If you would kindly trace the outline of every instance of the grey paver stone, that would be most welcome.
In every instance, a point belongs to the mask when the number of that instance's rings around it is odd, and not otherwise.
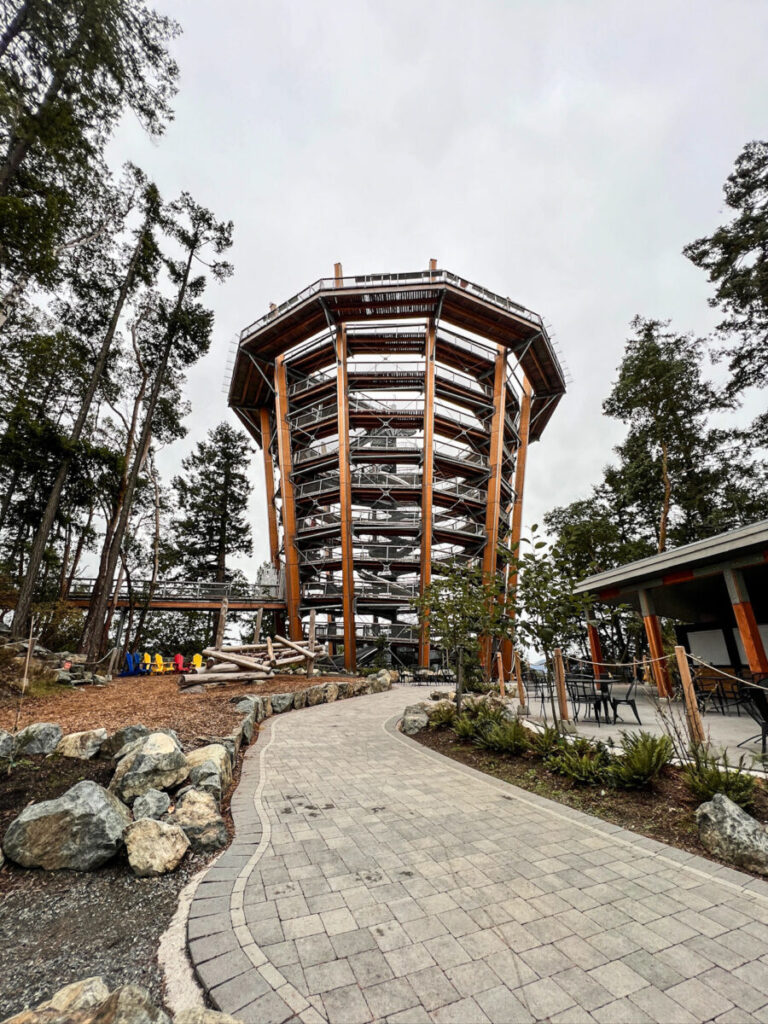
[[[462,996],[470,996],[497,986],[498,982],[498,976],[485,961],[477,961],[450,968],[445,972],[450,981]]]
[[[733,1002],[720,995],[707,985],[703,984],[699,979],[691,979],[668,989],[666,994],[695,1016],[699,1020],[709,1020],[733,1008]]]
[[[270,987],[255,967],[224,983],[211,989],[211,996],[217,1006],[224,1012],[234,1014],[248,1004],[270,991]]]
[[[434,1011],[431,1016],[435,1024],[489,1024],[489,1019],[474,999],[466,998],[456,1002],[448,1004]]]
[[[446,969],[470,961],[471,957],[452,935],[444,935],[424,942],[426,948],[439,967]]]
[[[506,1024],[512,1020],[517,1024],[532,1024],[534,1018],[513,992],[504,985],[500,985],[477,994],[473,997],[492,1024]]]
[[[295,939],[295,946],[300,962],[304,968],[327,962],[337,958],[337,952],[326,934],[323,932],[316,935],[302,937]]]
[[[197,974],[205,987],[209,990],[251,969],[253,964],[241,950],[235,950],[212,959],[196,967]]]
[[[626,997],[614,1001],[592,1011],[593,1018],[600,1024],[663,1024],[650,1016],[635,1003]]]
[[[713,989],[736,1006],[752,1013],[767,1003],[765,993],[759,991],[742,976],[737,976],[719,967],[715,967],[700,975],[698,980]]]
[[[435,961],[424,945],[420,943],[411,943],[405,946],[385,952],[384,955],[395,977],[407,975],[435,965]]]
[[[628,999],[659,1024],[698,1024],[698,1020],[685,1008],[655,987],[650,986],[629,995]]]
[[[419,1000],[413,988],[405,978],[395,978],[363,989],[364,995],[374,1018],[386,1017],[403,1010],[419,1005]]]
[[[355,983],[355,977],[347,960],[334,960],[326,963],[304,968],[307,989],[310,994],[318,994]]]
[[[554,979],[574,1000],[578,1005],[587,1010],[591,1011],[614,1000],[614,995],[605,988],[593,977],[580,968],[573,967],[556,975]]]
[[[275,992],[268,992],[240,1010],[238,1017],[246,1022],[258,1022],[258,1024],[285,1024],[290,1021],[298,1020],[293,1011]]]
[[[544,1020],[574,1004],[575,1000],[559,985],[550,978],[545,978],[530,983],[524,986],[516,993],[536,1020]]]
[[[460,995],[440,968],[433,966],[415,972],[408,975],[408,979],[423,1006],[430,1011],[446,1004],[460,999]]]
[[[322,997],[323,1003],[329,1024],[365,1024],[372,1019],[372,1014],[357,984],[353,984],[325,992]]]

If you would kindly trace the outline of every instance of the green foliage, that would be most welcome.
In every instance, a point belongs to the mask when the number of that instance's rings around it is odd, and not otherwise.
[[[198,443],[192,453],[182,460],[183,474],[174,478],[173,486],[178,498],[179,513],[174,520],[173,541],[168,553],[170,564],[188,578],[221,582],[230,581],[232,574],[227,565],[228,558],[241,554],[251,555],[252,549],[251,527],[247,517],[249,496],[252,489],[250,466],[252,449],[245,434],[226,423],[222,423],[209,431],[206,438]]]
[[[513,756],[517,756],[530,749],[529,732],[518,720],[496,722],[491,719],[480,719],[476,724],[476,728],[474,740],[477,745],[485,749],[498,753]]]
[[[429,727],[432,729],[439,729],[453,726],[456,720],[457,715],[455,706],[447,704],[442,704],[436,708],[429,717]]]
[[[673,746],[669,737],[665,735],[656,737],[645,731],[622,733],[623,753],[614,760],[611,766],[611,780],[617,787],[632,789],[642,788],[650,784],[660,773],[673,756]]]
[[[563,736],[556,726],[545,726],[542,732],[532,733],[531,742],[531,747],[534,753],[546,760],[558,754],[564,749],[566,742]]]
[[[458,739],[465,742],[474,740],[476,733],[476,721],[464,712],[460,715],[456,717],[452,727]]]
[[[583,785],[597,785],[605,782],[608,776],[611,763],[611,758],[604,744],[594,743],[583,737],[579,737],[572,743],[565,742],[559,753],[547,759],[547,766],[553,771]]]
[[[719,758],[706,744],[694,744],[691,749],[691,760],[685,767],[683,771],[685,779],[693,795],[701,802],[709,801],[717,793],[722,793],[744,809],[749,809],[754,800],[755,779],[746,770],[746,756],[742,754],[735,766],[730,763],[724,750]]]

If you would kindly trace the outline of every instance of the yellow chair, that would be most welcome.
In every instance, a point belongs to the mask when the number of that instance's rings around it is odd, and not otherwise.
[[[152,672],[154,674],[161,674],[166,671],[165,664],[162,657],[159,653],[156,653],[154,657]]]
[[[203,663],[202,654],[197,653],[193,656],[191,664],[194,669],[198,669],[202,668]]]
[[[152,666],[152,661],[151,657],[149,653],[145,652],[142,659],[143,671],[145,674],[149,674],[153,671]]]

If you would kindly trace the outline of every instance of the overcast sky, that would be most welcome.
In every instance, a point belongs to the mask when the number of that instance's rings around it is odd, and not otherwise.
[[[124,124],[111,150],[114,163],[130,158],[153,176],[168,197],[184,189],[235,225],[234,278],[208,292],[217,317],[211,353],[190,373],[187,391],[193,406],[188,439],[163,453],[160,465],[171,474],[194,442],[221,419],[237,420],[226,408],[226,364],[231,344],[241,328],[341,262],[347,274],[423,269],[430,260],[542,313],[565,359],[573,381],[543,437],[530,451],[525,511],[529,525],[551,507],[586,495],[623,431],[600,414],[634,313],[672,319],[676,328],[704,334],[715,324],[704,276],[680,254],[684,244],[710,231],[723,219],[722,185],[745,141],[768,134],[768,5],[762,0],[627,2],[623,0],[492,0],[285,2],[157,0],[157,8],[181,21],[184,33],[174,48],[182,71],[175,120],[160,143],[150,143],[133,122]],[[254,460],[254,557],[247,570],[268,556],[261,461]]]

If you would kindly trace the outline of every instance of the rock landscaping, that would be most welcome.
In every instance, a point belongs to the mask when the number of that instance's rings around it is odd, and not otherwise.
[[[716,793],[711,801],[701,804],[695,813],[700,839],[705,848],[716,857],[757,874],[768,875],[768,829],[722,793]]]
[[[134,984],[124,985],[110,992],[104,978],[96,976],[72,983],[59,990],[49,999],[37,1005],[35,1009],[27,1009],[6,1019],[2,1024],[171,1024],[171,1018],[153,1002],[151,995],[145,988]],[[206,1009],[187,1009],[175,1015],[172,1024],[237,1024],[237,1018]]]

